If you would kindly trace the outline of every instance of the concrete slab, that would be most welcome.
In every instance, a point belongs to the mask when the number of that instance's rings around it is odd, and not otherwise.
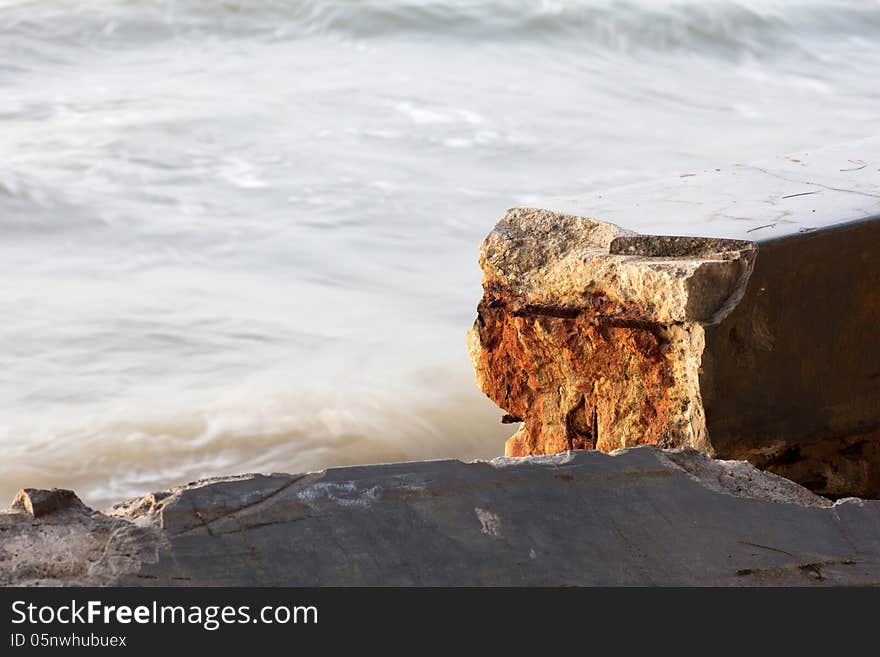
[[[3,536],[0,585],[336,586],[667,585],[843,585],[880,583],[880,502],[853,500],[832,503],[787,480],[754,469],[746,463],[714,461],[691,449],[665,451],[644,446],[615,453],[581,452],[470,463],[441,461],[341,468],[303,475],[253,475],[200,482],[127,502],[107,514],[83,514],[77,502],[35,518],[19,503],[0,515]]]

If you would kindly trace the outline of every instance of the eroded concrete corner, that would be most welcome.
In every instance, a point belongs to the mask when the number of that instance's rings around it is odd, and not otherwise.
[[[742,298],[753,266],[757,246],[746,241],[676,237],[649,237],[631,234],[611,224],[541,210],[517,209],[509,211],[483,243],[480,261],[484,271],[484,293],[468,342],[481,389],[523,427],[507,442],[506,455],[515,456],[572,449],[597,449],[608,451],[637,444],[696,448],[713,455],[714,451],[708,439],[699,381],[705,326],[723,320]]]
[[[604,221],[538,209],[511,209],[483,242],[480,255],[484,293],[467,343],[479,386],[506,414],[503,421],[522,424],[506,444],[506,455],[517,456],[580,449],[612,450],[629,446],[692,447],[714,457],[743,460],[789,478],[825,496],[880,496],[880,217],[844,206],[846,220],[767,239],[641,235]],[[637,188],[621,190],[640,199],[644,214],[652,207]],[[706,207],[711,202],[695,186],[693,206]],[[711,212],[694,230],[715,230]],[[675,227],[672,216],[664,216],[658,225]]]

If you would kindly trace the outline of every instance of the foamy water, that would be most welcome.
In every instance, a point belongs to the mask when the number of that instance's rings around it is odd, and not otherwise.
[[[443,457],[472,458],[498,456],[510,428],[498,424],[501,413],[476,390],[463,343],[480,293],[477,245],[508,206],[540,206],[545,199],[880,133],[880,3],[863,0],[628,1],[400,0],[250,2],[0,0],[0,501],[24,486],[70,486],[96,506],[203,476],[252,471],[299,471],[340,464]]]

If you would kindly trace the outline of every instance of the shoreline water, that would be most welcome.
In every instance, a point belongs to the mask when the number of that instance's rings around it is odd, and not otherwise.
[[[860,2],[590,2],[518,3],[510,1],[415,3],[301,2],[256,9],[230,4],[49,1],[0,5],[0,315],[0,451],[0,475],[7,497],[24,485],[74,486],[92,506],[212,474],[250,470],[305,470],[352,461],[497,455],[507,432],[474,384],[462,337],[480,294],[477,244],[510,206],[540,206],[547,199],[808,148],[877,133],[878,13]]]

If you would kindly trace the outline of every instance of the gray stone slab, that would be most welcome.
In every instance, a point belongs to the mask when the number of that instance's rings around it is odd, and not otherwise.
[[[652,585],[843,585],[880,583],[880,501],[847,500],[832,503],[787,480],[757,470],[745,463],[714,461],[691,449],[665,451],[643,446],[614,453],[578,452],[470,463],[443,461],[352,467],[302,475],[254,475],[201,482],[117,505],[110,514],[85,514],[76,505],[35,518],[19,503],[0,515],[2,538],[0,584],[347,586]]]

